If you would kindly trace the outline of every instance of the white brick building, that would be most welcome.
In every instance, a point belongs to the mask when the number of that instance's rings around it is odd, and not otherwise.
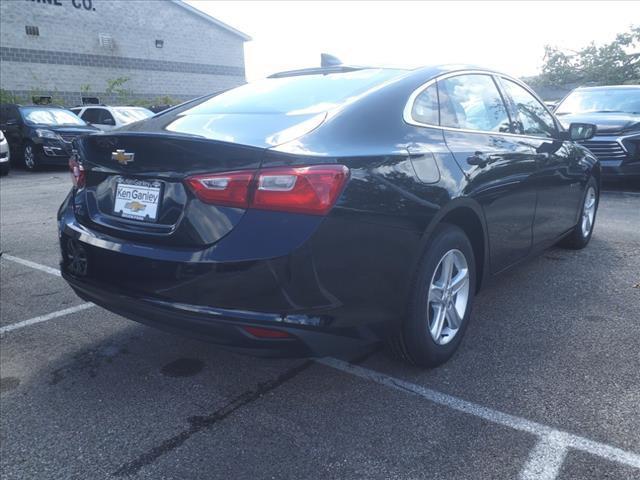
[[[167,96],[180,101],[245,83],[243,45],[250,37],[178,0],[0,0],[0,88],[8,93],[30,100],[33,95],[50,95],[68,105],[78,104],[82,95],[98,96],[103,102],[115,102],[121,98],[152,100]],[[105,93],[110,82],[118,78],[128,78],[119,88],[128,91],[119,95]]]

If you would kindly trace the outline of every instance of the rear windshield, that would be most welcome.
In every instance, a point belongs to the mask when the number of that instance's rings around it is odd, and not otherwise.
[[[285,113],[289,115],[322,113],[345,103],[350,99],[407,72],[403,70],[389,69],[366,69],[345,73],[339,73],[295,76],[279,78],[265,79],[247,84],[220,94],[185,112],[185,114],[208,114],[253,113],[260,114]]]
[[[59,109],[48,109],[37,107],[24,107],[20,109],[26,123],[40,125],[50,125],[54,126],[59,125],[69,125],[84,126],[87,124],[76,115],[70,111]]]
[[[640,88],[622,88],[620,89],[576,90],[569,95],[557,108],[555,113],[559,115],[577,113],[622,113],[635,114],[640,113]]]

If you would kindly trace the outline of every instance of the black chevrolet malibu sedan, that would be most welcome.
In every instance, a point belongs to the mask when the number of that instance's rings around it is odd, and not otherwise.
[[[455,352],[468,325],[474,297],[486,280],[546,247],[559,243],[570,248],[584,248],[591,236],[599,199],[600,165],[588,150],[573,142],[593,135],[593,125],[575,123],[566,131],[527,86],[507,75],[475,68],[436,67],[408,70],[335,66],[284,73],[176,107],[113,133],[92,135],[79,139],[71,168],[75,185],[60,208],[58,215],[63,275],[79,296],[131,319],[171,331],[187,333],[236,350],[265,355],[322,355],[355,350],[385,337],[395,354],[416,365],[433,366],[445,361]]]

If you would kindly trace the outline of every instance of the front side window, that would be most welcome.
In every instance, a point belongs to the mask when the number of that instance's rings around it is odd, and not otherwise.
[[[87,108],[82,115],[82,119],[89,123],[94,124],[100,124],[102,116],[102,109],[92,108]]]
[[[505,105],[493,80],[490,76],[482,74],[470,74],[451,77],[438,81],[438,90],[440,105],[440,125],[446,127],[493,132],[510,132],[510,122]]]
[[[22,107],[21,110],[22,115],[26,123],[38,125],[49,125],[53,126],[60,125],[72,125],[83,126],[87,124],[72,112],[65,110],[52,108],[48,109],[36,107]]]
[[[411,118],[414,120],[424,124],[435,125],[439,125],[438,96],[437,87],[435,83],[423,91],[416,97],[412,107]]]
[[[114,125],[116,124],[115,120],[113,116],[108,110],[104,109],[102,111],[101,118],[99,123],[105,125]]]
[[[526,135],[553,138],[556,132],[555,122],[552,117],[545,108],[534,96],[521,86],[507,79],[503,79],[502,82],[506,91],[515,104],[518,114],[518,121],[515,122],[517,132]]]

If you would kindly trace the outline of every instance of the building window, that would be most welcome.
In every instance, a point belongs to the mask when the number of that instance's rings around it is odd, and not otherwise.
[[[36,26],[25,26],[26,34],[28,35],[35,36],[39,36],[39,28]]]
[[[165,41],[161,40],[157,39],[156,41],[155,39],[155,44],[156,48],[163,48],[164,42]]]

